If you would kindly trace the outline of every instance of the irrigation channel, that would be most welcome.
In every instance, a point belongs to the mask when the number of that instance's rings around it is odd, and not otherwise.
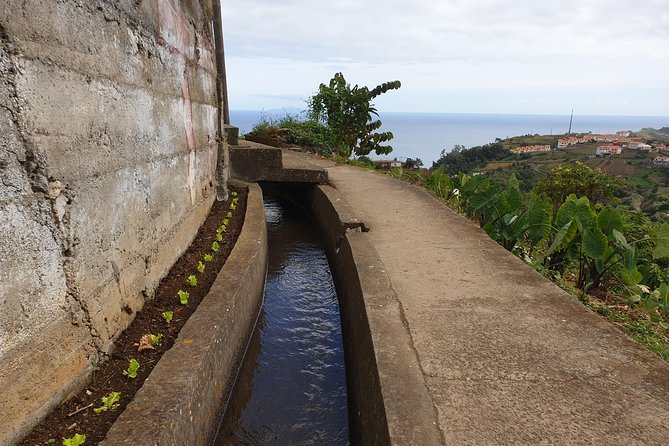
[[[269,258],[263,305],[221,423],[215,445],[349,445],[346,378],[338,300],[328,262],[315,225],[305,209],[277,191],[264,187],[264,202],[269,238]]]

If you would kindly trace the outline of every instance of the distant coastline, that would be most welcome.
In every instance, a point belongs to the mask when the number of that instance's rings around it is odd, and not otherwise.
[[[503,138],[531,134],[549,135],[566,133],[569,125],[569,114],[553,115],[450,113],[420,113],[386,112],[380,115],[383,125],[382,130],[393,132],[394,138],[391,144],[395,148],[389,158],[419,158],[429,167],[438,157],[442,150],[449,152],[456,144],[470,147],[494,142],[495,138]],[[572,133],[585,133],[589,132],[607,134],[622,130],[636,131],[648,127],[659,128],[669,126],[669,116],[596,116],[575,114],[572,129]],[[250,131],[253,125],[263,116],[271,118],[281,117],[287,113],[299,115],[299,109],[287,110],[231,110],[231,118],[232,124],[239,127],[242,133]]]

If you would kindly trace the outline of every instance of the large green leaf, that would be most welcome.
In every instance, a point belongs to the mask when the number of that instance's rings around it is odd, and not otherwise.
[[[597,224],[602,231],[609,237],[612,235],[613,230],[616,230],[620,232],[623,230],[623,221],[621,216],[619,212],[615,210],[608,208],[604,208],[597,217]]]
[[[536,194],[532,193],[529,197],[527,213],[527,232],[529,237],[536,243],[545,238],[549,235],[552,229],[550,225],[550,210],[551,206],[550,202],[539,197]]]
[[[627,271],[630,271],[636,268],[638,259],[637,258],[637,253],[636,248],[629,244],[623,234],[616,229],[612,229],[612,235],[616,243],[618,251],[622,256],[624,266]]]
[[[574,238],[577,232],[577,224],[575,220],[571,220],[560,228],[556,234],[555,238],[553,242],[546,255],[550,255],[555,252],[563,249],[569,245]]]
[[[583,236],[583,252],[589,257],[596,259],[602,259],[606,252],[608,245],[608,239],[604,233],[597,226],[593,229],[585,229]]]
[[[594,225],[596,216],[590,205],[588,198],[584,196],[579,198],[576,203],[575,212],[579,222],[579,229],[583,230],[586,228],[592,228]]]
[[[653,257],[656,258],[665,257],[669,257],[669,224],[663,224],[656,227],[656,246],[653,252]]]
[[[623,271],[619,272],[618,277],[624,284],[628,286],[632,286],[638,284],[643,278],[642,274],[636,268],[630,271]]]
[[[577,205],[576,202],[576,196],[572,194],[563,202],[558,211],[556,215],[556,226],[561,228],[575,218],[577,213],[576,210]]]

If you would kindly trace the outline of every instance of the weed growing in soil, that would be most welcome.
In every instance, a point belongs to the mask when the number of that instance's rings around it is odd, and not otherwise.
[[[105,412],[108,410],[114,411],[120,406],[120,402],[121,392],[110,392],[109,394],[101,398],[102,404],[101,406],[93,409],[96,414],[100,414],[101,412]]]
[[[172,320],[174,315],[173,311],[164,311],[166,312],[162,312],[161,315],[165,321],[169,324]]]
[[[73,437],[67,438],[63,438],[62,446],[79,446],[83,444],[86,440],[86,435],[84,434],[80,434],[76,433]]]
[[[188,305],[189,293],[182,290],[179,290],[177,294],[178,294],[180,301],[181,305]]]
[[[137,374],[140,367],[140,365],[138,361],[134,359],[131,359],[129,363],[129,367],[125,370],[123,371],[123,375],[128,377],[129,378],[133,379],[137,377]]]
[[[187,279],[188,284],[192,287],[198,286],[197,285],[197,280],[196,276],[192,275],[189,275]]]

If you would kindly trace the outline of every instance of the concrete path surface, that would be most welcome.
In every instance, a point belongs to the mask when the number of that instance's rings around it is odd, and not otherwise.
[[[421,189],[382,174],[284,150],[284,163],[293,166],[312,164],[328,169],[331,183],[338,189],[358,217],[370,230],[367,234],[379,255],[402,307],[435,412],[445,445],[542,444],[669,445],[669,365],[629,340],[624,334],[492,241],[483,231]]]

